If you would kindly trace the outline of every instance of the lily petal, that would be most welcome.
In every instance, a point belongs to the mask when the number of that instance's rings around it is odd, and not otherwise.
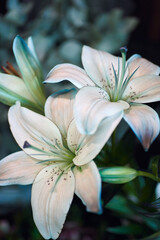
[[[88,136],[84,135],[84,136],[81,142],[80,141],[78,146],[77,144],[77,150],[75,153],[76,155],[74,159],[73,160],[74,164],[78,166],[81,166],[88,163],[96,157],[99,153],[105,144],[108,140],[115,129],[121,120],[123,116],[123,112],[117,112],[119,113],[113,115],[110,117],[104,119],[99,126],[95,134]],[[69,128],[73,128],[72,131],[70,129],[70,132],[72,132],[74,133],[75,129],[73,122],[72,122]]]
[[[66,173],[62,173],[61,172],[59,176],[58,168],[51,165],[42,170],[38,175],[35,180],[33,184],[32,191],[32,197],[31,201],[33,213],[33,217],[36,225],[42,236],[46,239],[57,239],[60,233],[67,215],[70,205],[72,201],[75,187],[75,180],[72,171],[70,170]]]
[[[61,133],[66,140],[68,127],[73,118],[73,109],[74,99],[77,92],[75,89],[70,89],[72,90],[63,90],[55,93],[48,98],[45,105],[45,114],[47,118],[48,118],[55,124],[59,127]]]
[[[75,192],[77,195],[82,201],[85,206],[86,204],[87,210],[87,211],[91,212],[100,213],[98,214],[102,213],[101,200],[101,180],[99,172],[95,163],[93,161],[91,162],[81,167],[82,168],[75,167],[73,171],[74,173],[76,184]]]
[[[76,152],[78,148],[81,144],[82,143],[84,142],[82,141],[86,141],[85,139],[86,135],[82,135],[78,130],[74,119],[73,119],[68,128],[67,135],[67,144],[70,150],[74,153]]]
[[[136,69],[138,70],[134,73],[133,77],[129,80],[131,81],[132,79],[140,77],[146,75],[153,75],[151,74],[159,75],[160,73],[160,67],[152,63],[146,59],[141,57],[138,55],[133,55],[129,60],[128,58],[128,63],[129,77]]]
[[[3,91],[11,95],[14,100],[12,103],[14,104],[17,100],[22,99],[22,102],[33,102],[34,104],[34,100],[27,89],[25,85],[23,80],[20,78],[16,76],[12,75],[4,74],[5,73],[0,73],[0,87],[1,91]],[[19,99],[17,97],[15,96],[19,96]]]
[[[32,37],[30,36],[28,39],[27,44],[36,61],[37,61],[37,65],[38,64],[40,69],[39,70],[41,69],[41,65],[36,52],[33,41]]]
[[[78,88],[82,88],[84,86],[88,86],[86,85],[93,86],[95,85],[92,81],[87,75],[83,69],[75,65],[71,64],[60,64],[58,65],[57,65],[48,73],[47,78],[44,82],[45,83],[55,83],[60,82],[64,80],[68,80],[69,81],[73,84]]]
[[[160,76],[150,75],[146,75],[148,76],[144,76],[137,78],[136,78],[129,82],[123,94],[122,98],[131,102],[144,103],[159,101],[160,99]]]
[[[114,67],[116,73],[118,73],[118,64],[119,66],[119,74],[121,74],[121,70],[122,58],[119,58],[112,55],[106,52],[96,50],[87,46],[84,46],[82,50],[82,63],[85,70],[89,76],[96,84],[104,89],[108,88],[108,86],[113,86],[115,83],[114,73],[113,68]],[[119,65],[118,63],[119,61]]]
[[[142,144],[145,150],[147,151],[152,143],[159,133],[160,129],[160,124],[158,115],[153,109],[146,105],[140,104],[135,104],[125,111],[124,118],[126,122],[127,122],[134,132]]]
[[[17,103],[16,105],[12,106],[9,110],[9,114],[8,114],[10,126],[13,135],[15,139],[21,148],[28,154],[37,159],[43,159],[53,158],[54,154],[48,155],[49,153],[50,145],[56,146],[57,141],[59,145],[62,145],[62,140],[61,135],[58,128],[57,128],[55,124],[45,117],[26,108],[20,107],[21,106]],[[28,147],[24,148],[24,143],[26,142],[30,144],[28,145],[31,145],[39,149],[39,150],[34,149],[30,147]]]
[[[0,161],[0,186],[10,185],[15,184],[23,184],[21,185],[31,184],[34,180],[36,176],[44,166],[41,165],[37,163],[37,161],[31,158],[26,154],[22,151],[21,151],[11,154]]]
[[[76,96],[75,104],[74,109],[74,113],[77,125],[77,127],[80,132],[80,133],[89,135],[95,133],[101,121],[105,118],[113,115],[128,108],[129,106],[130,105],[126,102],[122,101],[115,102],[111,102],[109,101],[109,97],[107,93],[101,89],[97,87],[85,87],[81,89],[80,89]]]

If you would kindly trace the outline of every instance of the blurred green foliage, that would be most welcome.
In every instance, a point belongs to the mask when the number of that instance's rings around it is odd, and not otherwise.
[[[122,9],[112,9],[111,11],[101,14],[95,13],[95,9],[94,2],[85,0],[70,0],[30,1],[24,1],[23,3],[19,0],[7,0],[7,12],[4,16],[0,15],[0,34],[1,38],[0,45],[0,65],[4,65],[8,58],[11,62],[11,48],[14,37],[18,34],[25,38],[25,37],[32,36],[40,59],[43,65],[43,69],[45,74],[56,64],[64,62],[69,62],[80,65],[80,58],[82,45],[88,45],[95,48],[115,53],[122,46],[127,44],[131,31],[135,29],[138,21],[135,17],[124,17]]]

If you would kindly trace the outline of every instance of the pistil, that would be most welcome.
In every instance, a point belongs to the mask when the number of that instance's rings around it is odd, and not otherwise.
[[[115,82],[115,87],[114,87],[112,96],[111,100],[114,102],[118,101],[120,99],[122,84],[123,86],[123,82],[126,70],[126,58],[127,48],[124,47],[120,48],[120,49],[122,57],[122,64],[121,77],[120,74],[120,68],[119,57],[118,60],[118,72],[117,74],[113,65],[112,66],[114,74]]]

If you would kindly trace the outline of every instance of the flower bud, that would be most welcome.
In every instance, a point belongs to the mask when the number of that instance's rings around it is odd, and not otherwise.
[[[119,167],[112,167],[101,169],[100,170],[100,174],[102,178],[102,181],[109,183],[118,184],[126,183],[134,179],[137,175],[137,171],[134,169],[126,167],[122,167],[118,166]]]

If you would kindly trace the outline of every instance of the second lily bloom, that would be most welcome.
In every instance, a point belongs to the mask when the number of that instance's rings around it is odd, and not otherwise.
[[[160,132],[160,126],[158,114],[150,107],[143,104],[153,102],[160,100],[160,77],[158,76],[160,72],[160,68],[156,65],[136,54],[134,55],[126,61],[126,48],[121,48],[122,57],[116,57],[106,52],[96,50],[86,46],[84,46],[82,52],[82,63],[85,70],[77,66],[70,64],[60,64],[53,68],[49,73],[45,83],[56,83],[64,80],[68,80],[80,89],[76,97],[74,112],[75,119],[78,130],[83,134],[92,135],[97,131],[98,127],[103,124],[105,130],[104,120],[118,113],[122,113],[125,121],[128,123],[142,144],[145,150],[148,150],[151,144]]]

